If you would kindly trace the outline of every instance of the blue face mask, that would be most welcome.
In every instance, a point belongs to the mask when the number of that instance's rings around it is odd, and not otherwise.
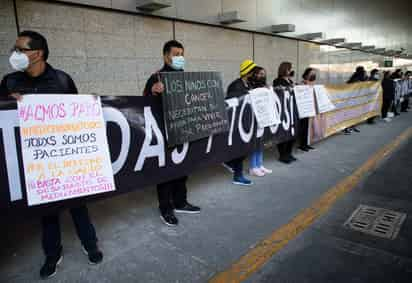
[[[172,58],[172,62],[171,67],[176,70],[183,70],[185,65],[185,58],[182,56],[173,56]]]

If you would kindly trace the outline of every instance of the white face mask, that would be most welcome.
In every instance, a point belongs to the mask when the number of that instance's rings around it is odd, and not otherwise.
[[[29,66],[29,59],[27,55],[26,54],[14,51],[10,57],[9,60],[9,62],[13,69],[17,71],[25,71]]]

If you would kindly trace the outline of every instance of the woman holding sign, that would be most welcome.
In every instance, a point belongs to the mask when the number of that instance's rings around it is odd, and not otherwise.
[[[295,73],[292,69],[292,64],[289,62],[282,62],[278,69],[278,76],[273,82],[273,88],[281,88],[289,90],[291,93],[294,86],[294,82],[290,79],[293,78]],[[296,139],[293,139],[288,141],[279,143],[278,145],[279,157],[280,162],[288,164],[297,160],[292,154],[293,147]]]
[[[268,169],[263,166],[263,152],[264,146],[262,138],[257,138],[254,146],[255,148],[250,157],[250,172],[249,170],[250,175],[255,176],[262,177],[266,174],[271,174],[273,171]],[[257,66],[253,69],[253,73],[250,82],[251,89],[262,88],[268,88],[267,83],[266,72],[264,68]]]
[[[303,118],[301,119],[300,120],[300,130],[301,128],[300,137],[300,144],[299,149],[306,152],[310,150],[311,150],[315,149],[309,145],[308,142],[309,119],[310,118]],[[308,85],[312,86],[315,84],[316,78],[316,70],[312,68],[307,68],[304,72],[302,76],[304,85]],[[313,96],[313,90],[311,93],[312,93]]]

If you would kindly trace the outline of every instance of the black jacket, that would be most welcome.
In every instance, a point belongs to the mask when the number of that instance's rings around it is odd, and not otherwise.
[[[280,87],[289,88],[293,88],[294,86],[294,84],[292,80],[288,79],[280,78],[276,78],[273,82],[273,88]]]
[[[18,93],[22,95],[27,94],[77,94],[78,91],[71,77],[63,71],[55,69],[47,63],[44,73],[37,77],[30,77],[26,72],[16,72],[6,75],[2,80],[0,84],[0,98],[7,98],[11,93]]]
[[[250,89],[250,85],[246,84],[241,78],[238,78],[229,85],[227,91],[226,99],[228,99],[236,97],[240,97],[248,93],[248,92],[251,88]]]
[[[159,71],[151,75],[149,79],[147,80],[143,93],[144,96],[150,96],[154,95],[151,90],[154,84],[159,82],[160,80],[159,81],[160,74],[158,73],[165,72],[183,72],[183,70],[176,70],[169,66],[170,65],[165,64]]]
[[[384,78],[382,81],[383,96],[383,100],[390,101],[394,99],[395,95],[395,87],[394,82],[393,80],[388,78]]]

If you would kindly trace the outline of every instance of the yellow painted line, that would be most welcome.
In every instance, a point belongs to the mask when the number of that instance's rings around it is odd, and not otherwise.
[[[397,149],[402,142],[408,139],[412,136],[412,127],[410,127],[390,143],[386,145],[372,156],[360,167],[351,175],[343,179],[335,186],[331,188],[309,207],[304,209],[289,222],[273,232],[270,236],[260,242],[246,254],[226,270],[217,274],[210,279],[209,283],[235,283],[244,281],[257,271],[267,262],[272,258],[272,256],[285,246],[290,241],[295,238],[321,216],[327,212],[335,202],[347,193],[354,189],[359,182],[372,170],[376,168],[385,158]]]

